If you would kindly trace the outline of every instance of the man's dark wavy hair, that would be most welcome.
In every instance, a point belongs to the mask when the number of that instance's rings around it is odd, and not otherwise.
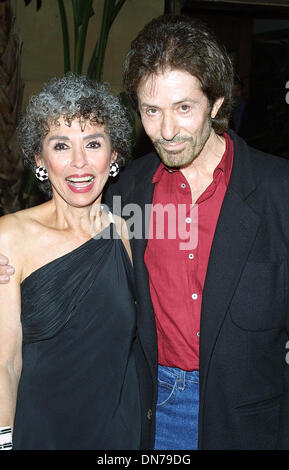
[[[137,90],[142,79],[146,79],[152,74],[161,73],[168,69],[176,69],[186,71],[198,78],[201,84],[202,90],[208,98],[211,108],[218,97],[224,97],[224,101],[217,115],[212,121],[212,126],[216,133],[221,134],[227,130],[232,106],[233,67],[230,59],[224,48],[219,45],[212,32],[198,20],[183,16],[162,15],[148,23],[131,44],[131,48],[126,57],[124,69],[124,87],[133,104],[137,109]]]

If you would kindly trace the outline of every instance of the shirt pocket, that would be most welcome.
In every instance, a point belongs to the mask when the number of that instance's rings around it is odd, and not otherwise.
[[[281,327],[284,319],[286,309],[285,292],[285,263],[271,262],[273,263],[248,262],[243,270],[242,275],[234,295],[229,309],[231,318],[234,324],[245,330],[252,331],[263,331]]]

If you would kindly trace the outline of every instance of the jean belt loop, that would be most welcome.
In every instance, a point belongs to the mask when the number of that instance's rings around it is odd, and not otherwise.
[[[179,374],[180,372],[179,379],[179,388],[180,390],[184,390],[185,388],[186,382],[185,384],[186,378],[186,372],[180,369],[179,370]]]

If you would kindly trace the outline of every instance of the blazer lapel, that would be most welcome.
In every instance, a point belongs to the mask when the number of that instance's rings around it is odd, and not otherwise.
[[[203,383],[206,376],[209,362],[217,337],[232,297],[236,288],[260,223],[259,217],[243,202],[237,194],[229,189],[224,200],[211,251],[204,288],[201,318],[200,357],[201,365],[200,370],[202,375]]]
[[[153,374],[157,373],[153,368],[157,363],[157,339],[155,317],[150,295],[148,272],[144,262],[144,256],[147,243],[147,231],[149,227],[150,209],[152,203],[154,188],[152,181],[153,176],[160,161],[156,159],[156,163],[153,167],[150,172],[141,178],[136,178],[136,186],[132,196],[132,201],[140,206],[142,223],[141,227],[142,231],[142,237],[132,239],[131,242],[133,257],[136,286],[138,305],[138,316],[137,320],[138,324],[139,336],[145,352],[148,358]]]
[[[130,196],[130,202],[137,205],[137,210],[139,210],[139,217],[141,220],[140,238],[135,238],[131,239],[134,258],[139,259],[143,262],[143,258],[147,242],[147,232],[149,227],[150,211],[153,198],[154,186],[152,180],[155,172],[160,162],[160,161],[156,155],[149,170],[150,171],[141,172],[134,178],[135,186],[133,191]]]
[[[234,134],[229,133],[234,142],[234,160],[231,178],[227,192],[224,199],[216,229],[211,251],[204,288],[202,306],[200,335],[200,381],[201,393],[204,392],[210,360],[219,332],[243,270],[258,229],[260,222],[260,217],[254,212],[246,201],[247,197],[256,189],[256,178],[252,169],[247,145]]]

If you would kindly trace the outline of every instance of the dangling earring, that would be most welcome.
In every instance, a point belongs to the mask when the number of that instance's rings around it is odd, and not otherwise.
[[[39,180],[43,182],[44,181],[48,180],[48,175],[47,171],[45,167],[39,166],[40,167],[36,167],[35,174],[35,175]]]
[[[114,177],[116,177],[118,175],[120,168],[118,163],[116,162],[112,162],[111,161],[110,166],[109,176]]]

